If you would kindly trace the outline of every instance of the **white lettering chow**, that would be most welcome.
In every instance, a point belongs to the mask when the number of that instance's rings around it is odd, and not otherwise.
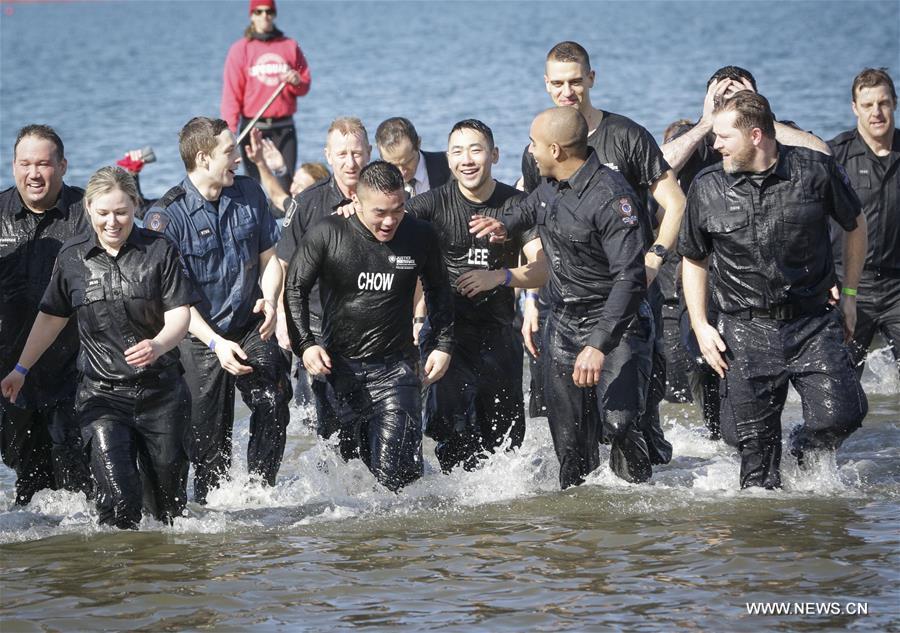
[[[358,288],[362,290],[387,291],[391,290],[394,277],[394,273],[380,273],[364,272],[359,274],[358,279]]]

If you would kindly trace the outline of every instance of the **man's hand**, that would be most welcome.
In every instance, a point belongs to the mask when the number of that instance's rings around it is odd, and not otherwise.
[[[265,164],[262,133],[258,128],[252,128],[249,134],[250,141],[245,147],[247,158],[249,160],[255,164],[260,165]]]
[[[290,351],[291,349],[289,336],[287,327],[285,311],[279,310],[276,317],[276,328],[275,332],[276,338],[281,348]]]
[[[711,128],[712,124],[712,118],[715,107],[727,97],[723,96],[732,88],[733,80],[729,79],[723,79],[712,82],[708,88],[703,105],[703,110],[700,122],[706,126]],[[740,87],[735,90],[740,90],[744,88]]]
[[[477,214],[474,214],[469,224],[469,232],[477,238],[489,237],[489,242],[500,243],[505,242],[507,238],[506,227],[499,219],[494,218]]]
[[[414,345],[419,346],[420,342],[419,338],[420,332],[424,325],[424,323],[418,323],[414,321],[412,330],[413,338]]]
[[[135,345],[125,350],[124,353],[127,364],[137,368],[141,368],[149,366],[160,357],[162,348],[159,343],[151,339],[144,339]]]
[[[423,382],[423,386],[427,386],[437,381],[444,376],[449,367],[451,356],[449,353],[438,350],[434,350],[427,357],[424,369],[425,375]]]
[[[332,215],[339,215],[345,218],[349,218],[357,213],[357,204],[355,201],[351,201],[344,204],[333,211]]]
[[[330,357],[324,348],[318,345],[314,345],[303,352],[302,358],[303,364],[307,371],[311,376],[326,375],[330,374],[332,365]]]
[[[482,292],[486,292],[495,288],[505,281],[506,277],[506,271],[502,269],[498,270],[471,270],[465,273],[458,278],[456,288],[458,293],[466,297],[471,298]]]
[[[706,322],[694,328],[695,335],[697,339],[699,347],[704,359],[711,368],[718,374],[723,379],[728,368],[722,353],[726,351],[727,347],[715,327]]]
[[[252,372],[253,368],[248,365],[242,363],[241,360],[247,360],[248,356],[237,343],[223,338],[217,338],[214,351],[222,367],[229,373],[236,376],[244,375]]]
[[[0,383],[0,392],[10,403],[14,403],[25,381],[25,375],[13,369]]]
[[[283,72],[280,77],[280,81],[282,81],[295,86],[299,85],[301,81],[300,75],[297,70],[292,69],[287,71]]]
[[[840,301],[840,309],[843,316],[844,336],[845,343],[849,343],[852,339],[854,334],[857,321],[857,296],[842,295]]]
[[[576,386],[581,387],[593,387],[599,382],[601,373],[605,360],[605,355],[599,350],[590,346],[585,346],[579,354],[576,359],[572,377]]]
[[[541,355],[534,342],[534,336],[539,330],[539,309],[536,300],[526,299],[523,310],[522,326],[521,330],[525,347],[532,356],[536,359]]]
[[[654,253],[648,251],[645,255],[645,269],[647,284],[648,288],[650,286],[658,275],[663,263],[663,259]]]
[[[255,304],[253,311],[255,313],[264,312],[264,320],[259,330],[260,335],[262,340],[265,341],[269,339],[275,331],[277,323],[277,312],[274,300],[262,299],[258,299]]]
[[[266,164],[273,173],[282,173],[286,171],[286,167],[283,156],[273,141],[268,138],[262,138],[261,141],[263,158]]]

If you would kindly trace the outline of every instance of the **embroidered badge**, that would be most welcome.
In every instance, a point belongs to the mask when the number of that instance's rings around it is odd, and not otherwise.
[[[633,208],[628,198],[620,198],[618,202],[618,210],[623,222],[627,226],[634,226],[638,224],[638,219],[636,215],[634,215]]]
[[[164,232],[169,220],[168,217],[158,212],[153,212],[147,217],[146,226],[151,230],[158,232]]]

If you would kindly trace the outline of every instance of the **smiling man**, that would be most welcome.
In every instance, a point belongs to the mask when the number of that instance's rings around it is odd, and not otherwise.
[[[868,68],[859,73],[853,82],[851,107],[857,118],[857,129],[844,132],[829,142],[836,161],[843,166],[861,202],[868,228],[868,251],[857,291],[857,323],[852,350],[858,373],[862,373],[867,351],[876,332],[880,331],[891,348],[899,371],[900,367],[900,132],[895,127],[896,93],[892,77],[883,69]],[[835,248],[836,264],[840,264],[839,249]]]
[[[523,353],[521,343],[516,336],[512,324],[515,314],[515,292],[505,284],[506,270],[518,265],[518,254],[522,247],[522,239],[510,240],[502,244],[475,237],[467,230],[473,214],[500,218],[506,209],[524,195],[519,190],[492,179],[492,166],[500,159],[491,129],[481,121],[469,119],[456,123],[449,134],[447,156],[454,180],[409,200],[405,208],[409,214],[432,224],[440,236],[441,250],[452,286],[468,271],[494,271],[503,287],[467,297],[457,292],[454,296],[456,346],[449,370],[444,379],[430,386],[427,394],[424,431],[437,442],[435,451],[443,471],[448,472],[460,463],[471,469],[486,452],[492,452],[508,438],[510,448],[521,446],[525,431],[522,386]],[[429,353],[436,346],[431,329],[426,326],[419,335],[424,353]],[[417,311],[417,318],[425,322],[423,304]]]
[[[291,393],[286,363],[274,337],[277,301],[281,290],[282,270],[274,251],[280,233],[263,191],[253,179],[234,175],[240,160],[235,139],[224,120],[195,117],[181,129],[179,148],[188,176],[156,202],[145,217],[146,227],[166,234],[177,244],[202,296],[202,302],[191,308],[190,335],[179,345],[192,398],[192,411],[188,451],[195,470],[194,488],[196,502],[205,504],[208,490],[218,486],[230,467],[235,386],[251,410],[247,468],[269,485],[274,485],[284,451]]]
[[[375,135],[376,145],[382,159],[392,164],[399,169],[404,181],[404,188],[411,198],[445,184],[450,178],[450,171],[446,155],[441,152],[428,152],[421,150],[421,140],[414,126],[408,119],[401,117],[393,117],[382,122],[378,127]]]
[[[19,131],[14,146],[13,171],[15,186],[0,193],[0,363],[0,372],[4,375],[14,368],[39,310],[40,301],[50,280],[58,252],[66,240],[90,229],[82,205],[83,190],[65,185],[63,181],[67,166],[62,139],[47,125],[29,125]],[[4,463],[17,472],[15,504],[26,505],[35,493],[44,488],[90,491],[91,487],[87,466],[82,456],[80,430],[75,418],[74,403],[78,371],[76,365],[79,348],[76,324],[72,322],[63,330],[38,363],[28,370],[29,380],[15,403],[0,398],[0,449]]]
[[[395,166],[377,160],[362,170],[354,199],[359,211],[353,217],[331,216],[317,223],[304,237],[290,265],[285,286],[285,301],[292,348],[312,376],[325,376],[339,398],[342,434],[350,439],[348,448],[356,453],[384,486],[395,491],[419,478],[423,472],[419,365],[410,327],[417,279],[421,278],[425,299],[435,333],[436,346],[424,363],[425,385],[439,380],[448,368],[453,342],[453,302],[437,236],[429,225],[406,215],[402,176]],[[310,294],[318,283],[322,306],[322,336],[317,336],[310,327]]]

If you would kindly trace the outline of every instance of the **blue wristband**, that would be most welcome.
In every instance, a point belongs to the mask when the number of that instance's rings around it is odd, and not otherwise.
[[[27,376],[29,372],[29,369],[25,367],[18,363],[16,363],[14,370],[24,376]]]
[[[532,299],[536,301],[539,299],[539,294],[538,292],[530,291],[526,291],[525,294],[525,298],[528,299]]]
[[[503,286],[508,287],[509,287],[510,281],[511,283],[512,275],[510,269],[506,268],[505,270],[504,268],[506,275],[505,280],[502,284]]]
[[[215,338],[212,338],[208,346],[210,350],[211,351],[215,351],[216,343],[216,342]]]

